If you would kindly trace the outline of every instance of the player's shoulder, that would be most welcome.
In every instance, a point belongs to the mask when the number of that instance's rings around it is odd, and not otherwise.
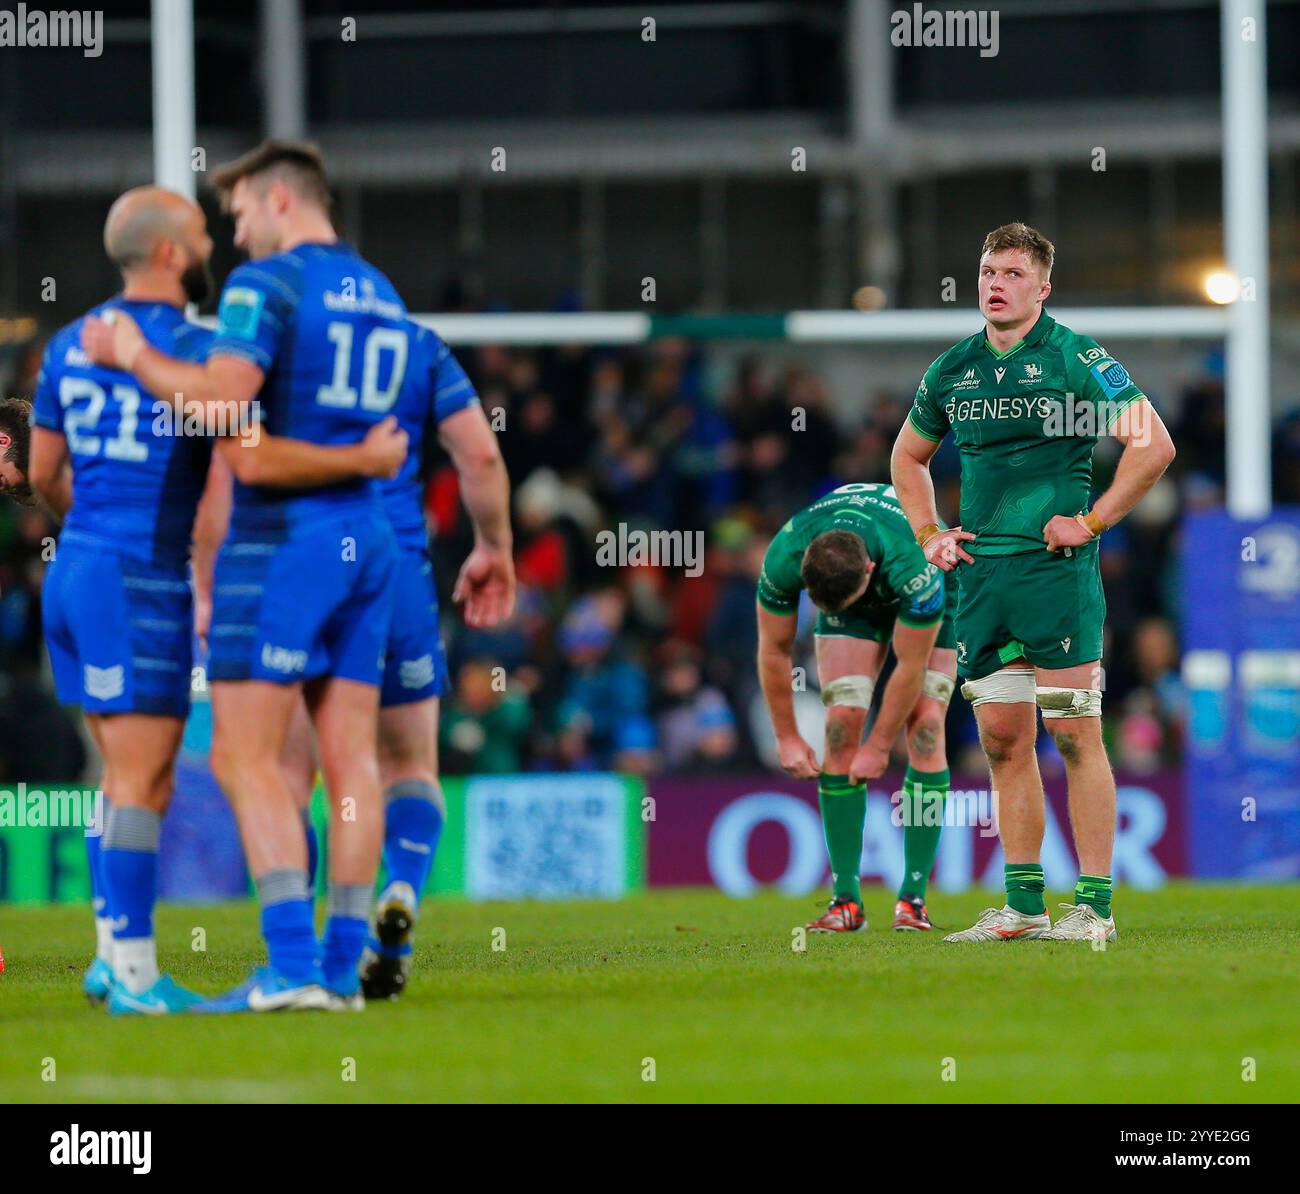
[[[405,307],[396,288],[383,269],[364,256],[351,243],[340,241],[329,245],[317,244],[300,246],[297,251],[306,267],[316,266],[331,270],[346,270],[349,275],[357,278],[362,289],[396,303],[401,307],[402,317],[406,316]]]
[[[228,307],[260,305],[269,300],[297,304],[304,288],[306,270],[302,257],[296,249],[241,263],[231,271],[222,289],[220,303],[223,310]]]
[[[81,348],[80,340],[82,325],[89,316],[100,316],[116,308],[116,304],[110,300],[96,306],[55,330],[46,344],[42,358],[42,371],[51,370],[64,366],[85,368],[94,365]]]
[[[1047,333],[1046,339],[1063,353],[1067,359],[1086,367],[1103,358],[1111,359],[1108,352],[1093,336],[1080,332],[1054,320]]]
[[[183,316],[173,327],[171,333],[176,355],[185,359],[201,361],[205,359],[216,338],[216,333],[214,329],[196,323]]]
[[[982,347],[985,332],[981,329],[957,342],[934,359],[926,371],[926,375],[936,377],[943,372],[959,365],[965,368],[965,362]]]
[[[445,344],[433,329],[415,320],[407,313],[402,322],[408,336],[413,355],[422,356],[432,361],[438,360],[449,351]]]

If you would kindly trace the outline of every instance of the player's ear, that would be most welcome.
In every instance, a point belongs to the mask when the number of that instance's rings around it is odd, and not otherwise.
[[[289,206],[291,191],[290,187],[280,178],[272,181],[267,191],[266,200],[271,210],[278,215],[283,215]]]

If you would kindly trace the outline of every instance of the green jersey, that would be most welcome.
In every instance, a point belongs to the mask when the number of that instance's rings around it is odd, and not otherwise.
[[[917,433],[936,442],[952,431],[961,459],[961,526],[978,537],[962,545],[973,555],[999,556],[1043,549],[1043,528],[1056,514],[1071,517],[1088,509],[1094,446],[1123,410],[1144,397],[1123,366],[1091,338],[1074,333],[1044,312],[1021,342],[1003,354],[992,347],[983,331],[955,345],[931,364],[918,387],[909,419]]]
[[[840,530],[858,535],[876,566],[864,595],[840,613],[856,616],[887,616],[913,627],[930,627],[943,621],[945,606],[944,573],[924,558],[891,485],[855,483],[840,487],[792,517],[775,536],[766,554],[757,589],[757,600],[767,611],[781,615],[795,614],[802,589],[801,569],[804,553],[814,538],[827,531]]]

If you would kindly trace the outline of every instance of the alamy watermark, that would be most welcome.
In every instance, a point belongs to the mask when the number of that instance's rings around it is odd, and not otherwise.
[[[102,834],[104,826],[104,794],[102,790],[90,788],[73,788],[31,787],[20,781],[15,788],[0,788],[0,828],[83,828],[90,837]]]
[[[967,790],[951,789],[946,798],[936,789],[917,782],[891,794],[891,822],[897,827],[977,827],[980,837],[995,837],[998,833],[998,795],[996,790]]]
[[[0,9],[0,48],[76,47],[82,49],[84,58],[97,58],[103,53],[103,10],[59,10],[47,12],[39,9],[30,9],[26,3],[19,3],[16,10]]]
[[[891,15],[891,43],[897,47],[979,47],[980,56],[986,58],[997,56],[999,49],[999,10],[950,10],[927,9],[919,1],[907,9],[895,10]]]
[[[151,431],[155,437],[193,437],[230,436],[240,438],[242,446],[256,447],[261,437],[261,410],[259,401],[255,399],[250,402],[185,400],[178,394],[174,403],[155,399]]]
[[[596,564],[602,567],[632,567],[647,566],[681,568],[687,577],[696,578],[702,575],[704,556],[704,532],[630,529],[626,523],[619,523],[616,529],[604,529],[596,534]]]

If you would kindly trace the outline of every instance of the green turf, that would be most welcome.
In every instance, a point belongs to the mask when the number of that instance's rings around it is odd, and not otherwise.
[[[845,937],[809,936],[805,953],[792,950],[792,929],[815,911],[811,900],[768,895],[738,902],[703,890],[661,892],[619,903],[425,904],[412,986],[400,1003],[369,1007],[364,1014],[306,1013],[215,1018],[115,1019],[86,1007],[77,987],[91,933],[86,909],[0,907],[0,939],[9,969],[0,977],[0,1101],[764,1100],[945,1102],[1156,1101],[1274,1102],[1300,1099],[1300,1037],[1294,1026],[1300,986],[1300,887],[1177,886],[1155,893],[1119,892],[1116,911],[1123,937],[1102,953],[1076,944],[1014,943],[958,947],[929,936],[888,933],[891,896],[868,888],[869,932]],[[255,908],[238,905],[161,910],[162,962],[182,981],[209,993],[238,981],[258,956]],[[989,900],[976,894],[935,898],[932,913],[948,927],[966,927]],[[195,927],[206,932],[206,953],[188,949]],[[46,1058],[53,1058],[56,1081],[41,1080]],[[1256,1081],[1242,1081],[1247,1058],[1254,1058]],[[496,928],[505,929],[505,950],[492,949]],[[356,1081],[343,1080],[351,1058]]]

